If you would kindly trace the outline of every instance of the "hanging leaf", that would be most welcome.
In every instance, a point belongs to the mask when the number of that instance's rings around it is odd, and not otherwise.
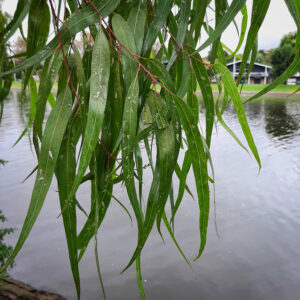
[[[58,158],[58,162],[56,166],[56,173],[60,202],[60,206],[62,210],[65,206],[65,202],[72,187],[74,181],[76,169],[76,150],[75,146],[76,142],[76,136],[74,136],[74,118],[69,123],[63,139]],[[76,204],[75,199],[62,213],[62,215],[65,231],[68,248],[70,262],[73,275],[74,282],[76,287],[77,293],[78,298],[80,298],[80,281],[78,264],[77,249],[77,227],[76,208]]]
[[[137,52],[135,44],[134,35],[133,37],[131,29],[126,22],[121,16],[116,14],[113,18],[112,21],[113,28],[116,34],[121,42],[131,53],[136,54]],[[132,56],[126,49],[122,49],[121,54],[121,58],[123,67],[126,71],[124,80],[126,87],[126,91],[128,91],[130,84],[131,86],[132,81],[136,75],[137,69],[137,64]]]
[[[170,13],[173,1],[169,0],[157,0],[157,5],[152,23],[150,25],[144,41],[142,51],[142,55],[144,55],[149,49],[152,46],[156,39],[158,34]]]
[[[261,168],[261,164],[258,152],[251,133],[246,117],[242,101],[237,89],[235,83],[229,70],[223,65],[219,63],[214,64],[214,68],[221,76],[224,86],[232,100],[234,106],[237,113],[238,119],[245,137],[252,152],[258,164],[259,168]]]
[[[239,84],[242,78],[249,56],[250,52],[257,37],[258,31],[262,24],[269,7],[270,3],[270,0],[267,0],[262,2],[258,0],[254,0],[253,3],[252,13],[251,20],[251,25],[249,29],[249,33],[247,39],[244,51],[242,60],[238,77],[237,84]]]
[[[133,156],[135,145],[135,140],[137,128],[137,119],[138,97],[139,93],[138,78],[137,75],[132,82],[128,91],[125,101],[123,119],[123,129],[122,152],[122,156],[124,179],[127,192],[130,201],[135,214],[138,228],[138,241],[142,240],[144,232],[143,227],[144,219],[137,195],[134,180],[134,171],[133,173],[134,165]]]
[[[19,0],[13,17],[9,24],[0,32],[0,36],[4,36],[4,42],[7,42],[16,31],[19,27],[26,16],[28,14],[30,5],[30,1],[24,0]]]
[[[197,55],[194,55],[195,59],[192,59],[192,63],[198,83],[200,87],[202,95],[206,110],[206,141],[209,147],[210,145],[213,126],[214,120],[214,100],[210,83],[206,69],[203,63],[202,59],[199,54],[195,54]],[[189,52],[193,52],[194,51],[190,48],[189,47]]]
[[[68,202],[71,202],[79,186],[90,161],[97,142],[103,121],[107,95],[109,75],[110,73],[110,55],[108,42],[106,37],[101,28],[97,35],[93,51],[91,70],[90,87],[90,94],[88,115],[80,161],[77,174],[74,181],[71,191],[68,197]]]
[[[134,38],[136,47],[136,54],[140,55],[143,43],[145,27],[146,17],[146,4],[141,1],[137,1],[136,5],[132,7],[128,19],[128,25],[130,29],[130,32]]]
[[[208,38],[193,54],[197,52],[199,52],[204,49],[220,37],[221,35],[232,21],[236,15],[241,9],[245,3],[247,1],[245,0],[233,0],[230,6],[227,10],[217,27],[214,31]]]
[[[22,247],[28,236],[36,220],[43,205],[52,180],[53,175],[62,140],[71,112],[72,106],[72,100],[71,93],[68,87],[66,87],[64,92],[60,94],[54,107],[49,116],[45,129],[39,160],[39,165],[35,182],[29,207],[21,232],[17,243],[14,250],[3,269],[9,266]]]
[[[195,121],[191,110],[181,99],[177,97],[173,97],[175,102],[180,119],[186,135],[190,152],[197,190],[200,213],[199,223],[200,235],[201,241],[199,251],[196,259],[200,257],[205,247],[208,222],[209,214],[209,191],[207,171],[206,155],[204,149],[200,133],[198,128],[195,124]]]

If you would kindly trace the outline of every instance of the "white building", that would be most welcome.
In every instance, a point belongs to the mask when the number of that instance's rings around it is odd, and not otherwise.
[[[255,62],[253,67],[247,79],[245,77],[247,74],[250,63],[248,61],[242,77],[245,81],[245,83],[250,84],[267,84],[271,82],[271,73],[272,67],[270,66],[258,63]],[[241,64],[242,60],[238,60],[227,64],[227,67],[230,71],[231,72],[234,79],[237,80],[240,69]]]

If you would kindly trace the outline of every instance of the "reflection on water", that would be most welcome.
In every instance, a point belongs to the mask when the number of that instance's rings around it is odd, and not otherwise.
[[[264,112],[264,108],[262,104],[261,105],[261,101],[259,102],[255,101],[257,102],[251,102],[246,105],[245,104],[245,109],[247,116],[248,119],[253,120],[259,120],[262,116]]]
[[[198,278],[195,279],[164,230],[165,245],[154,231],[142,255],[142,268],[146,293],[149,299],[202,299],[207,300],[218,299],[268,299],[273,300],[292,299],[300,299],[300,184],[300,100],[274,99],[266,99],[247,104],[245,109],[262,161],[262,169],[259,175],[255,161],[232,140],[219,124],[212,141],[212,151],[216,180],[217,221],[220,240],[215,233],[213,213],[210,220],[207,247],[199,261],[192,264]],[[76,299],[67,254],[67,250],[61,219],[56,218],[59,212],[59,205],[55,182],[53,182],[46,200],[45,205],[31,234],[16,260],[16,266],[10,274],[37,287],[57,292],[70,299]],[[34,178],[20,184],[35,165],[35,159],[29,148],[27,136],[12,150],[11,146],[22,132],[24,126],[20,105],[14,93],[5,102],[3,119],[0,128],[0,157],[10,162],[4,167],[0,168],[0,206],[9,220],[8,226],[21,228],[29,202]],[[140,299],[133,267],[124,274],[118,274],[128,262],[136,243],[136,227],[131,226],[127,216],[116,203],[112,203],[99,234],[101,266],[108,299]],[[195,257],[199,243],[197,203],[186,194],[176,220],[175,235],[190,261]],[[92,245],[87,250],[87,255],[80,264],[82,291],[82,299],[99,299],[100,293]],[[224,119],[237,135],[242,136],[233,107],[229,106],[224,115]],[[89,187],[85,184],[78,193],[77,197],[84,207],[88,206]],[[123,188],[118,185],[114,191],[115,196],[129,207],[129,203]],[[15,244],[19,233],[9,236],[6,243]],[[188,185],[195,194],[195,186],[192,176],[188,176]],[[85,222],[85,216],[79,212],[78,216],[79,228]],[[145,178],[145,189],[150,183],[150,176]]]
[[[299,129],[299,108],[290,112],[287,109],[287,101],[276,101],[274,104],[274,101],[266,101],[264,106],[265,112],[265,126],[266,132],[276,138],[278,138],[281,140],[289,140],[294,138]],[[293,105],[293,103],[289,103],[289,106]]]

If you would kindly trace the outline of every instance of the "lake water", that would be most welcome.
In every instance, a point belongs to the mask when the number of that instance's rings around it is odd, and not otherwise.
[[[204,300],[223,299],[254,299],[287,300],[300,299],[300,95],[293,98],[267,98],[246,105],[246,113],[261,157],[262,167],[260,175],[254,159],[238,146],[219,124],[213,136],[212,150],[216,179],[216,196],[217,222],[220,238],[216,236],[212,211],[209,225],[207,246],[201,258],[192,264],[196,274],[196,279],[165,232],[165,245],[154,230],[142,254],[142,271],[147,299],[199,299]],[[57,292],[69,299],[75,299],[75,291],[72,280],[61,218],[57,219],[59,208],[58,197],[55,184],[52,184],[44,206],[36,224],[23,248],[16,259],[16,265],[10,272],[11,276],[28,283],[37,288]],[[16,241],[29,204],[34,177],[22,184],[21,182],[34,167],[36,162],[29,145],[27,136],[14,148],[10,148],[21,133],[24,127],[19,101],[14,90],[5,102],[3,118],[0,127],[0,158],[8,161],[5,167],[0,166],[0,208],[8,219],[7,225],[18,228],[17,232],[6,238],[7,243],[14,245]],[[108,299],[140,299],[133,266],[124,274],[118,275],[130,258],[136,244],[136,228],[129,223],[128,215],[113,201],[99,234],[100,258],[103,278]],[[198,220],[198,203],[186,194],[175,222],[175,234],[189,260],[193,260],[197,253],[199,245]],[[100,299],[100,292],[92,245],[80,264],[82,295],[82,299]],[[241,131],[233,110],[230,106],[224,114],[224,118],[232,129],[241,137]],[[78,194],[78,198],[85,207],[89,201],[87,184],[81,188]],[[117,188],[114,194],[129,207],[125,191],[121,188]],[[195,191],[194,181],[190,175],[189,184],[191,190]],[[79,212],[79,227],[83,224],[85,217]],[[145,187],[150,184],[149,180],[145,179]]]

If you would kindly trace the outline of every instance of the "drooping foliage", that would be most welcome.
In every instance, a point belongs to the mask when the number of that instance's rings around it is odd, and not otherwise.
[[[270,58],[270,61],[272,65],[272,74],[274,78],[276,78],[280,76],[287,69],[294,59],[295,58],[295,54],[294,49],[296,42],[296,33],[291,33],[289,34],[284,36],[281,40],[279,47],[273,50],[272,54]]]
[[[254,63],[257,50],[257,36],[269,7],[270,1],[253,0],[252,13],[248,13],[246,0],[217,0],[213,1],[187,0],[91,0],[73,1],[35,0],[27,1],[19,0],[14,15],[9,23],[5,24],[0,14],[0,105],[9,92],[13,73],[22,72],[22,102],[30,97],[30,115],[21,138],[27,133],[32,140],[37,157],[37,166],[32,173],[36,176],[30,204],[18,241],[6,265],[10,264],[21,249],[32,229],[45,201],[51,183],[56,177],[60,205],[71,267],[78,298],[80,298],[80,277],[78,265],[90,241],[94,238],[96,265],[104,298],[105,294],[98,257],[97,233],[106,215],[111,202],[116,200],[129,215],[128,209],[114,195],[114,185],[123,183],[126,189],[138,231],[136,248],[123,272],[135,262],[141,297],[145,298],[140,267],[141,252],[154,226],[162,236],[161,226],[164,225],[182,256],[189,263],[175,238],[174,225],[176,214],[183,200],[184,193],[192,194],[186,182],[189,171],[194,175],[199,212],[199,229],[200,243],[196,258],[200,257],[205,248],[210,206],[210,188],[214,181],[212,162],[210,151],[213,129],[217,120],[241,146],[252,154],[260,168],[259,155],[245,115],[244,106],[236,84],[226,66],[225,50],[235,57],[242,44],[246,44],[239,75],[241,79],[249,56]],[[287,70],[275,82],[252,98],[257,98],[284,81],[300,69],[300,37],[300,5],[298,0],[284,0],[298,28],[294,50],[295,58]],[[17,55],[24,58],[22,63],[13,67],[13,56],[8,51],[9,40],[28,15],[27,51]],[[77,232],[77,212],[83,209],[77,191],[83,182],[89,182],[91,187],[90,204],[83,227]],[[230,100],[233,104],[248,148],[243,145],[239,139],[223,120],[222,114]],[[236,49],[230,50],[221,42],[223,32],[231,25],[236,26],[240,35]],[[200,130],[198,86],[205,106],[205,128]],[[153,176],[148,195],[143,190],[143,178],[146,167],[150,168]],[[212,76],[217,80],[219,91],[218,102],[214,97],[211,86]],[[202,59],[200,51],[210,47],[210,62]],[[215,24],[208,23],[207,15],[214,6]],[[182,167],[177,163],[180,151],[185,153]],[[243,18],[240,25],[234,20],[240,12]],[[246,37],[248,15],[251,16],[250,29]],[[172,180],[176,175],[179,180],[179,187],[174,186]],[[84,41],[80,48],[76,41],[81,35]],[[51,91],[56,80],[58,81],[55,96]],[[47,104],[52,108],[49,116],[45,113]],[[34,73],[39,76],[39,85],[35,82]],[[41,63],[44,67],[39,71],[35,68]],[[48,34],[54,29],[54,37]],[[171,210],[166,210],[169,202]]]

